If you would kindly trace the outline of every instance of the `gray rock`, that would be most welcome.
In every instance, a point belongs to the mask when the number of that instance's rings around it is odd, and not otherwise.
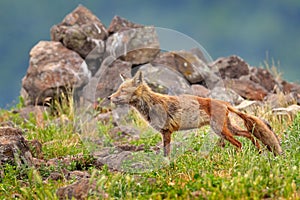
[[[272,112],[277,115],[288,116],[286,117],[291,118],[293,119],[300,111],[300,106],[295,104],[291,105],[285,108],[285,107],[278,108],[274,108],[273,107]]]
[[[143,72],[144,77],[146,81],[153,90],[160,93],[168,94],[172,95],[185,94],[192,94],[192,89],[191,91],[190,85],[181,74],[174,70],[165,67],[160,65],[154,66],[150,64],[145,64],[138,69]]]
[[[289,105],[297,103],[297,94],[292,92],[293,93],[283,94],[269,94],[269,95],[265,97],[264,101],[272,108],[284,107]]]
[[[133,64],[143,64],[149,62],[154,59],[159,52],[160,51],[159,46],[158,36],[157,35],[154,27],[149,26],[147,27],[137,28],[133,28],[119,32],[117,32],[109,36],[106,42],[106,56],[111,56],[115,58],[119,58],[125,61],[130,62]]]
[[[209,96],[211,98],[222,100],[230,103],[234,105],[236,105],[242,102],[244,99],[238,94],[233,90],[229,88],[221,87],[214,87]]]
[[[192,86],[191,84],[192,94],[193,95],[201,97],[209,97],[209,95],[211,91],[205,87],[201,85],[197,84],[193,84]]]
[[[243,100],[239,105],[235,106],[236,109],[237,107],[237,109],[249,112],[254,112],[257,108],[262,106],[262,102],[258,101]]]
[[[182,74],[190,83],[205,83],[208,79],[210,76],[211,71],[210,70],[205,63],[205,62],[200,59],[194,54],[188,51],[187,51],[181,50],[183,51],[162,52],[150,63],[154,66],[158,65],[167,67]]]
[[[107,98],[110,95],[117,90],[122,81],[121,77],[120,79],[120,74],[124,74],[130,78],[131,72],[131,63],[120,60],[119,59],[115,60],[111,57],[107,57],[102,63],[100,68],[97,72],[94,77],[92,77],[87,85],[81,91],[77,91],[77,95],[82,97],[81,101],[81,105],[85,106],[85,102],[90,102],[88,103],[93,104],[98,101],[99,98],[103,100],[101,105],[107,105],[110,103]]]

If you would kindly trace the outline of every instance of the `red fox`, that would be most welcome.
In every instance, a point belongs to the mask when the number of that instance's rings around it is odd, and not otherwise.
[[[260,146],[258,141],[252,137],[252,134],[264,144],[266,145],[268,149],[276,155],[282,154],[282,149],[279,141],[269,124],[259,118],[239,111],[226,102],[219,100],[208,98],[204,98],[191,95],[183,95],[175,96],[165,95],[153,92],[149,86],[145,83],[142,72],[138,71],[132,79],[127,79],[121,76],[123,82],[115,93],[108,97],[113,104],[128,104],[134,107],[145,119],[155,129],[161,133],[163,142],[164,156],[169,156],[170,150],[171,134],[175,131],[189,129],[199,128],[205,125],[210,125],[213,131],[223,139],[228,141],[239,149],[242,149],[242,144],[233,136],[241,136],[250,139],[255,146],[260,150]],[[229,112],[234,113],[242,119],[247,130],[245,130],[232,124],[229,118]]]

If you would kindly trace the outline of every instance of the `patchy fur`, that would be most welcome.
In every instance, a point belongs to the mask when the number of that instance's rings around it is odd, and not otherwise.
[[[165,156],[169,155],[170,151],[171,134],[175,131],[189,129],[199,128],[205,125],[210,125],[213,131],[222,138],[228,141],[239,149],[242,149],[242,144],[233,136],[241,136],[250,139],[255,146],[260,150],[260,145],[252,136],[252,134],[264,144],[276,155],[282,154],[282,150],[278,138],[267,123],[257,117],[243,113],[239,111],[226,102],[209,98],[203,98],[191,95],[185,95],[173,96],[165,95],[153,92],[143,80],[143,76],[141,72],[139,72],[131,79],[125,79],[116,92],[109,97],[114,104],[128,104],[136,108],[149,123],[153,127],[162,134],[164,150],[164,154]],[[243,120],[247,130],[245,130],[232,124],[228,116],[229,112],[235,113],[237,115]]]

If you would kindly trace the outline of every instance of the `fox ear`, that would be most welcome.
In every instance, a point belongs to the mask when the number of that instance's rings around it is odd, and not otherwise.
[[[137,72],[133,78],[134,83],[137,85],[141,84],[141,82],[142,84],[144,80],[143,75],[141,71],[137,71]]]
[[[128,78],[123,74],[119,74],[120,78],[121,78],[122,82],[126,81]]]

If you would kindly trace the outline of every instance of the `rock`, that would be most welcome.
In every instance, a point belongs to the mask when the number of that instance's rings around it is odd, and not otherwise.
[[[240,110],[246,111],[248,112],[255,111],[257,108],[262,106],[262,102],[258,101],[243,100],[239,105],[238,105],[234,107]]]
[[[248,100],[257,100],[262,101],[264,98],[268,93],[266,89],[256,83],[253,82],[249,80],[245,80],[234,79],[230,80],[224,80],[226,87],[233,89],[235,92],[244,98]]]
[[[108,125],[110,121],[111,123],[113,119],[112,112],[107,112],[105,113],[101,113],[96,116],[96,121],[98,121],[105,125]]]
[[[222,100],[230,103],[234,105],[236,105],[242,102],[244,99],[238,94],[233,90],[229,88],[221,87],[216,87],[211,90],[209,97],[212,98]]]
[[[45,123],[44,117],[44,113],[49,112],[50,114],[50,108],[45,106],[37,106],[39,105],[33,106],[34,105],[30,105],[28,106],[27,106],[15,111],[15,113],[18,113],[21,118],[24,119],[25,122],[27,122],[31,119],[33,118],[36,122],[37,127],[44,127]]]
[[[271,108],[276,108],[284,106],[286,106],[297,103],[297,94],[295,93],[290,93],[286,94],[269,94],[269,95],[265,97],[264,101],[268,104],[269,104]]]
[[[206,64],[194,54],[188,51],[185,51],[181,50],[183,51],[164,52],[160,53],[151,63],[153,66],[158,66],[158,65],[167,67],[176,71],[183,75],[190,83],[202,83],[202,84],[206,82],[208,77],[209,77],[210,71]]]
[[[130,160],[132,153],[131,151],[124,151],[118,148],[112,148],[106,147],[108,148],[103,148],[102,150],[98,152],[94,152],[94,154],[93,156],[97,159],[96,164],[97,166],[101,166],[106,165],[111,169],[113,170],[122,171],[123,162],[127,160]]]
[[[33,166],[33,161],[31,152],[26,140],[24,138],[21,130],[17,128],[7,127],[0,127],[0,164],[1,166],[7,163],[13,165],[20,166],[24,164],[29,166]]]
[[[191,53],[195,55],[206,64],[210,63],[212,61],[210,57],[206,55],[208,53],[203,52],[201,49],[197,48],[192,48],[190,51]]]
[[[237,79],[244,75],[248,75],[249,73],[249,66],[244,60],[237,56],[233,55],[233,56],[219,58],[210,65],[210,67],[216,67],[218,70],[223,80],[224,79],[226,78],[231,79]]]
[[[105,27],[99,19],[89,10],[83,6],[79,5],[76,9],[66,16],[60,24],[54,25],[51,29],[51,39],[54,41],[60,41],[65,46],[70,49],[75,51],[84,58],[97,46],[102,50],[103,54],[105,49],[104,41],[107,37],[108,33]]]
[[[197,84],[193,84],[192,86],[191,84],[192,94],[193,95],[201,97],[206,97],[204,98],[208,97],[211,91],[205,87],[201,85]]]
[[[73,87],[82,87],[87,82],[90,77],[90,73],[85,63],[80,56],[76,53],[66,48],[59,42],[54,42],[42,41],[35,45],[30,52],[30,61],[26,76],[22,80],[22,88],[26,91],[27,97],[23,97],[24,99],[26,98],[26,105],[39,105],[44,104],[46,100],[59,96],[61,92],[65,92],[69,89],[70,92]]]
[[[300,85],[296,83],[291,83],[286,81],[282,81],[282,83],[281,83],[283,87],[283,91],[285,94],[289,93],[294,92],[298,94],[300,94]]]
[[[95,163],[96,166],[101,166],[106,165],[110,169],[115,171],[124,172],[128,172],[139,173],[149,171],[160,168],[166,165],[165,161],[165,157],[162,156],[160,151],[157,147],[151,148],[146,151],[143,145],[137,146],[125,144],[124,145],[120,145],[113,147],[107,147],[100,150],[101,151],[94,152],[93,156],[97,159]]]
[[[145,64],[138,69],[143,72],[144,77],[146,81],[153,90],[160,93],[168,94],[172,95],[185,94],[192,94],[192,92],[189,83],[183,78],[181,74],[180,74],[176,71],[165,67],[160,65],[154,66],[150,64]]]
[[[127,30],[131,28],[141,28],[145,26],[137,24],[136,24],[118,16],[114,16],[114,17],[111,22],[107,31],[108,31],[109,34],[111,34],[125,30]]]
[[[126,125],[121,125],[113,128],[109,131],[109,135],[114,141],[119,140],[125,138],[127,138],[127,141],[129,141],[133,139],[137,140],[139,137],[140,131],[132,126]]]
[[[74,199],[72,198],[79,200],[87,199],[88,197],[92,197],[96,198],[107,199],[108,198],[108,194],[103,191],[101,187],[97,185],[97,180],[92,180],[87,178],[83,178],[78,181],[72,184],[58,189],[56,193],[57,196],[60,200],[65,199]]]
[[[256,83],[265,88],[268,92],[272,92],[275,90],[275,86],[278,85],[278,84],[273,75],[267,70],[266,69],[253,67],[251,70],[250,80]]]
[[[89,102],[93,104],[93,103],[97,102],[98,98],[103,99],[102,105],[107,105],[110,103],[106,97],[107,97],[117,90],[121,83],[122,83],[122,79],[120,78],[120,74],[124,74],[129,77],[131,76],[131,63],[120,60],[119,59],[115,60],[114,59],[110,57],[113,60],[111,60],[107,58],[106,59],[102,64],[100,68],[95,75],[83,89],[82,91],[78,91],[78,95],[84,97],[83,101],[85,101]]]
[[[117,32],[109,36],[106,42],[106,55],[114,57],[115,59],[119,58],[125,61],[130,62],[135,65],[142,64],[149,62],[154,59],[159,52],[160,51],[158,37],[156,33],[155,27],[150,26],[146,27],[138,28],[133,28],[119,32]]]
[[[280,108],[276,108],[272,109],[272,112],[277,115],[279,115],[288,116],[288,117],[293,119],[300,111],[300,106],[298,105],[293,104],[286,108],[282,107]]]

